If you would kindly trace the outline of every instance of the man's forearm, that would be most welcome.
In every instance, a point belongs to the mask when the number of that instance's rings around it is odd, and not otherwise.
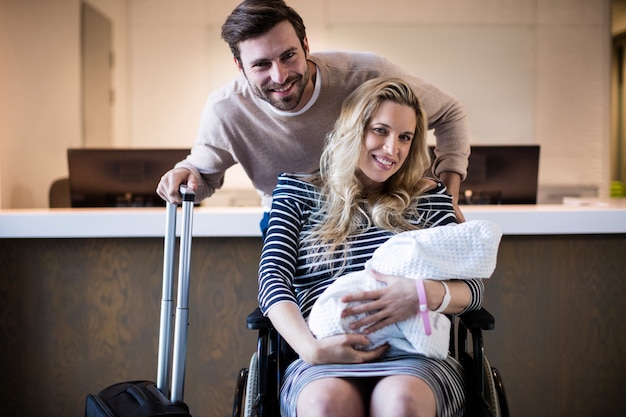
[[[465,220],[464,216],[459,207],[459,192],[460,188],[461,178],[460,174],[453,172],[449,171],[447,172],[442,172],[439,177],[441,181],[445,184],[449,194],[452,196],[453,202],[454,207],[458,222],[464,222]]]
[[[458,200],[461,180],[461,176],[457,173],[453,172],[442,172],[439,177],[442,182],[447,186],[448,192],[452,195],[454,204],[458,204]]]

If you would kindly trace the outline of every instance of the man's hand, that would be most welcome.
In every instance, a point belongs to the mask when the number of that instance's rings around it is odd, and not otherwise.
[[[164,200],[171,203],[180,204],[182,201],[179,191],[181,184],[185,184],[196,193],[198,187],[199,179],[194,176],[190,171],[184,168],[174,168],[163,175],[157,187],[157,194]]]

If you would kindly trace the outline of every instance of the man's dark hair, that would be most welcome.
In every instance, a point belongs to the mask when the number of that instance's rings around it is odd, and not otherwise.
[[[282,0],[245,0],[237,6],[228,17],[222,27],[222,38],[229,46],[234,57],[240,62],[240,56],[239,43],[267,32],[272,29],[275,25],[286,20],[292,24],[303,48],[306,35],[305,26],[301,17],[295,10],[290,7]]]

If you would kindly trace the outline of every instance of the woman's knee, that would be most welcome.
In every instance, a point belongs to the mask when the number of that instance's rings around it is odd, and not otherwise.
[[[421,379],[410,376],[398,375],[384,378],[376,385],[372,394],[370,405],[370,413],[372,417],[393,416],[405,416],[436,417],[436,401],[434,393],[428,384]]]
[[[305,386],[299,395],[297,402],[297,415],[300,417],[314,417],[321,416],[325,417],[364,416],[364,408],[362,396],[357,386],[350,381],[338,378],[324,378],[313,381]]]

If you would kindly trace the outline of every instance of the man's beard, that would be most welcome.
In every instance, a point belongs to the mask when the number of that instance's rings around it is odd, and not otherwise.
[[[303,95],[310,78],[310,72],[307,64],[304,74],[302,76],[292,77],[288,78],[282,86],[294,83],[294,89],[290,95],[288,96],[276,99],[273,96],[272,88],[254,86],[248,81],[255,95],[261,99],[267,102],[279,110],[284,111],[290,111],[297,107]]]

